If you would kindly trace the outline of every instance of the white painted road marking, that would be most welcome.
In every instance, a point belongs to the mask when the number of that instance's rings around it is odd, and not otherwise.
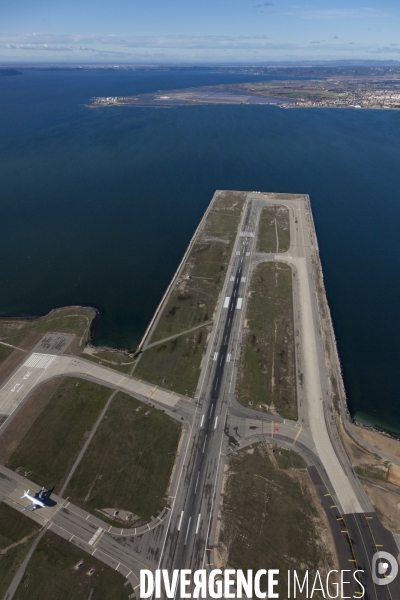
[[[228,308],[230,299],[230,297],[225,297],[224,303],[223,307],[226,308]]]
[[[200,471],[198,473],[195,487],[194,494],[195,495],[197,490],[198,482],[199,481]]]
[[[204,453],[206,443],[207,437],[207,433],[206,435],[203,447],[202,453]]]
[[[230,279],[231,282],[235,281],[234,280],[234,276],[231,276]]]
[[[218,356],[218,352],[215,352],[214,354],[213,361],[216,361]]]
[[[191,516],[189,519],[188,526],[185,539],[185,543],[184,545],[186,546],[188,534],[191,520]]]
[[[201,515],[202,514],[199,514],[197,523],[195,535],[196,534],[197,536],[198,532],[200,523]]]
[[[204,413],[202,416],[200,427],[203,425],[204,417]]]
[[[23,363],[22,367],[23,366],[30,367],[34,367],[42,369],[46,369],[53,361],[55,357],[54,355],[46,355],[34,353]]]
[[[103,531],[103,530],[100,526],[95,533],[94,533],[92,537],[89,541],[88,544],[91,546],[95,545],[94,544],[97,540]]]
[[[246,277],[242,277],[241,280],[241,282],[245,282],[246,281]]]
[[[231,358],[231,354],[229,354],[228,353],[226,362],[230,362]]]
[[[218,428],[217,427],[218,421],[218,417],[217,415],[215,422],[214,429]]]
[[[184,512],[183,510],[181,513],[181,514],[178,526],[178,532],[180,529],[181,525]]]
[[[241,309],[243,300],[243,298],[238,298],[237,303],[236,309],[237,307],[237,309]]]

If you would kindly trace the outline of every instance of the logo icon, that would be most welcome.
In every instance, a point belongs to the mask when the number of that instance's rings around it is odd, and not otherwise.
[[[394,580],[398,573],[399,566],[395,557],[389,553],[384,551],[380,551],[375,553],[372,559],[372,575],[374,583],[378,585],[388,585]]]

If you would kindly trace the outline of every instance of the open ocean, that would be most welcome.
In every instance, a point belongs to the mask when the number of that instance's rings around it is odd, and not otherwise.
[[[216,189],[256,190],[310,194],[327,290],[351,412],[359,420],[400,434],[400,315],[400,112],[336,109],[282,109],[271,106],[204,106],[167,109],[120,107],[91,110],[83,106],[92,96],[127,95],[194,86],[260,80],[266,78],[197,70],[179,71],[118,71],[106,70],[24,71],[22,76],[0,77],[0,179],[1,201],[0,238],[0,315],[42,315],[55,307],[73,304],[96,306],[103,312],[94,339],[97,344],[135,349]]]

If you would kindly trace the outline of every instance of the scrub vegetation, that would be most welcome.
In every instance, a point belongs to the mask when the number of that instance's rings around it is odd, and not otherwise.
[[[280,573],[296,569],[299,574],[307,569],[313,573],[317,570],[323,572],[332,568],[332,558],[324,532],[328,525],[318,500],[312,493],[312,485],[303,460],[293,452],[262,444],[240,452],[230,460],[224,488],[223,503],[221,512],[222,520],[217,551],[217,555],[225,558],[222,562],[229,564],[229,568],[246,570],[252,568],[254,573],[261,568],[280,569]],[[282,598],[286,592],[285,578],[281,578],[276,590]],[[264,577],[261,581],[261,590],[266,583]],[[313,597],[320,598],[317,592]],[[306,597],[299,593],[298,598]]]
[[[39,543],[28,564],[24,575],[14,596],[14,600],[41,600],[45,598],[52,598],[60,600],[127,600],[131,591],[131,586],[124,587],[126,580],[121,574],[50,531],[47,531]],[[82,566],[77,568],[82,561]]]
[[[297,406],[292,289],[292,272],[290,266],[282,263],[267,262],[258,266],[253,274],[250,286],[250,297],[248,301],[236,390],[238,401],[245,406],[266,411],[290,419],[297,419]]]
[[[290,236],[289,213],[288,209],[284,206],[280,205],[273,205],[262,208],[260,217],[257,241],[257,251],[264,253],[272,253],[285,252],[289,249],[290,243]]]
[[[54,394],[51,400],[36,419],[11,455],[6,466],[14,470],[20,469],[22,474],[31,473],[27,477],[48,488],[56,487],[56,492],[61,487],[89,433],[111,393],[110,389],[94,383],[75,378],[65,378]]]
[[[98,351],[94,348],[90,348],[90,351],[85,350],[82,355],[82,358],[86,359],[122,372],[127,373],[131,370],[135,363],[135,359],[125,352],[118,352],[102,349]]]
[[[206,348],[207,330],[200,329],[194,332],[185,333],[194,327],[212,320],[225,278],[245,200],[247,194],[239,192],[221,192],[214,200],[212,207],[170,295],[148,342],[152,344],[159,341],[160,345],[145,350],[135,369],[135,376],[165,386],[172,390],[191,395],[195,392],[200,373],[201,359]],[[185,335],[172,341],[163,340],[180,333]]]
[[[0,597],[3,598],[16,572],[23,561],[36,535],[39,531],[39,526],[33,521],[13,508],[3,503],[0,503]]]
[[[90,326],[96,314],[94,310],[90,308],[80,307],[67,307],[58,309],[52,311],[43,317],[30,319],[24,318],[0,318],[0,340],[27,350],[30,350],[39,340],[43,333],[51,332],[75,334],[79,338],[79,345],[82,349],[89,336],[90,330]]]
[[[103,419],[64,494],[74,503],[89,511],[107,508],[121,509],[132,512],[137,518],[133,517],[130,524],[135,526],[149,522],[152,516],[157,516],[165,505],[165,496],[176,456],[181,432],[181,425],[157,409],[150,408],[129,395],[119,392],[113,399]]]
[[[12,352],[13,350],[14,349],[7,346],[0,344],[0,363],[3,362]]]

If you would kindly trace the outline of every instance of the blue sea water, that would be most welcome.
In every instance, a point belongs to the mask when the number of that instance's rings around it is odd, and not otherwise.
[[[215,189],[228,189],[307,193],[311,196],[327,291],[335,328],[351,412],[358,419],[400,434],[399,319],[400,267],[399,230],[400,218],[400,112],[332,109],[282,109],[271,106],[203,106],[166,109],[121,107],[92,110],[83,106],[94,95],[128,95],[200,85],[263,80],[259,77],[197,70],[179,71],[45,71],[25,70],[22,76],[0,78],[0,179],[1,201],[0,238],[0,315],[39,315],[54,307],[72,304],[93,305],[103,312],[96,331],[96,343],[135,349]]]

